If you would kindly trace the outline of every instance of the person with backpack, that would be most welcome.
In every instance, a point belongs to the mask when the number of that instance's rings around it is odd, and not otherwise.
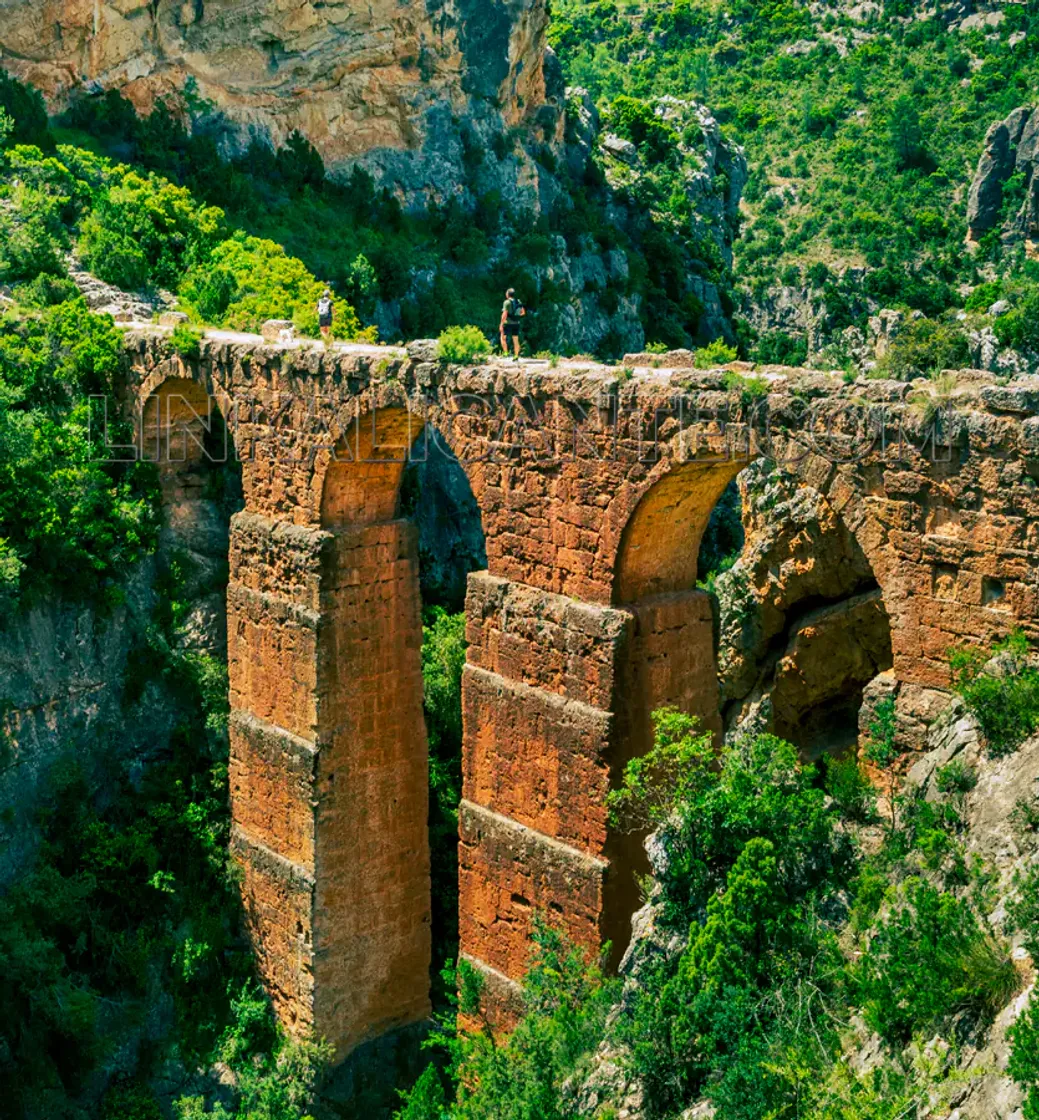
[[[326,289],[318,302],[317,309],[321,334],[326,346],[330,340],[334,314],[334,307],[331,290]]]
[[[505,356],[509,356],[510,349],[509,340],[513,340],[514,356],[518,362],[520,355],[520,336],[521,320],[526,314],[526,310],[518,299],[514,288],[510,288],[507,292],[503,307],[500,325],[501,343]]]

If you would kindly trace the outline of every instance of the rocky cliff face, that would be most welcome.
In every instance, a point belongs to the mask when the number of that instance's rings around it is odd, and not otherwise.
[[[46,795],[50,769],[73,749],[86,765],[96,745],[103,750],[115,739],[124,739],[133,717],[121,708],[121,686],[135,637],[144,631],[154,600],[152,589],[153,566],[147,563],[130,583],[125,602],[107,616],[87,606],[50,602],[6,618],[0,633],[0,695],[5,699],[0,714],[0,885],[24,868],[37,841],[32,815],[40,799]],[[160,741],[169,730],[169,719],[153,704],[148,704],[149,726]]]
[[[856,539],[820,492],[756,463],[739,476],[747,543],[736,565],[717,579],[720,621],[719,678],[728,734],[771,731],[794,742],[808,756],[845,749],[855,744],[863,689],[879,673],[890,668],[892,657],[889,622],[872,569]]]
[[[188,89],[213,105],[220,115],[227,147],[240,150],[258,135],[280,144],[297,128],[309,138],[333,170],[360,160],[400,180],[408,189],[449,190],[461,160],[457,121],[468,118],[477,128],[500,131],[537,121],[548,140],[558,135],[559,114],[544,108],[563,93],[544,40],[548,17],[546,0],[324,0],[259,0],[249,3],[227,0],[0,0],[0,63],[40,88],[55,111],[83,93],[117,87],[144,113],[160,98]]]
[[[986,137],[985,145],[970,191],[967,220],[969,242],[975,242],[998,227],[1005,239],[1025,242],[1026,249],[1031,253],[1039,233],[1039,179],[1035,172],[1039,166],[1039,112],[1029,107],[1018,107],[1004,120],[992,125]],[[1005,203],[1009,203],[1010,214],[1004,214]]]

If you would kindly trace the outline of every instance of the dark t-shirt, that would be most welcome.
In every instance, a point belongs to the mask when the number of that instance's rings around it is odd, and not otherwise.
[[[512,327],[519,327],[521,318],[520,313],[522,309],[522,305],[519,300],[510,298],[506,300],[503,306],[503,312],[505,316],[506,325]]]

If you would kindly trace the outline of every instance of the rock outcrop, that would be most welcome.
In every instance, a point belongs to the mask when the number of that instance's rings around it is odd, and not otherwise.
[[[740,476],[747,544],[735,566],[716,581],[720,613],[719,675],[727,728],[730,733],[769,731],[790,739],[809,755],[851,747],[857,735],[857,716],[864,686],[891,664],[890,626],[871,567],[854,536],[820,492],[783,474],[755,464]]]
[[[478,130],[502,132],[537,120],[546,141],[559,137],[561,116],[549,104],[563,93],[558,68],[544,41],[548,18],[546,0],[373,0],[365,5],[346,0],[261,0],[246,4],[228,0],[73,0],[64,3],[6,0],[0,3],[0,64],[40,88],[55,111],[85,93],[116,87],[145,113],[162,97],[185,92],[210,104],[219,115],[225,146],[240,151],[259,135],[279,145],[297,128],[311,140],[333,170],[360,161],[394,178],[409,191],[447,192],[458,178],[463,153],[458,120],[469,120]]]
[[[975,243],[986,234],[1000,227],[1004,239],[1024,241],[1027,249],[1031,252],[1039,230],[1039,178],[1035,173],[1039,163],[1039,112],[1031,107],[1018,107],[1004,120],[992,125],[986,137],[985,145],[970,191],[967,218],[969,243]],[[1002,226],[1005,194],[1008,181],[1015,175],[1021,175],[1020,188],[1024,200],[1006,225]]]

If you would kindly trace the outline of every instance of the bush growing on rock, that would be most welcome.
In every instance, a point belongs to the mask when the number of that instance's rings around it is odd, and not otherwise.
[[[969,364],[970,355],[967,337],[961,326],[954,322],[939,322],[926,318],[917,318],[910,321],[892,343],[891,348],[877,363],[872,376],[906,380],[923,375],[939,373],[944,370],[960,369]]]
[[[479,328],[474,326],[456,326],[446,328],[438,338],[437,355],[441,361],[457,364],[469,364],[482,362],[491,352],[491,346],[487,338]]]
[[[1014,297],[1014,305],[1010,311],[996,319],[993,328],[997,338],[1002,345],[1016,350],[1029,352],[1033,354],[1039,353],[1039,284],[1030,284]]]
[[[170,339],[170,343],[175,353],[186,359],[197,360],[200,355],[201,343],[203,336],[202,332],[185,323],[179,323],[174,329]]]
[[[1022,1015],[1009,1030],[1008,1037],[1012,1045],[1008,1066],[1008,1074],[1024,1087],[1026,1094],[1023,1112],[1024,1120],[1039,1120],[1039,1003],[1033,995]]]
[[[1027,662],[1031,647],[1022,632],[1018,631],[1002,642],[996,644],[988,655],[975,649],[954,651],[949,661],[955,675],[955,684],[968,709],[978,720],[985,735],[990,754],[998,756],[1010,753],[1039,728],[1039,670]],[[999,657],[1003,664],[992,672],[986,666],[991,656]]]
[[[708,345],[697,350],[695,354],[694,362],[697,369],[708,370],[729,364],[737,360],[738,353],[735,347],[729,345],[722,340],[718,339]]]
[[[966,902],[920,879],[910,879],[904,898],[874,933],[857,972],[860,995],[867,1022],[891,1043],[906,1043],[916,1031],[934,1029],[957,1010],[968,1009],[989,1018],[1002,1009],[1021,985],[1006,945],[993,939]]]

